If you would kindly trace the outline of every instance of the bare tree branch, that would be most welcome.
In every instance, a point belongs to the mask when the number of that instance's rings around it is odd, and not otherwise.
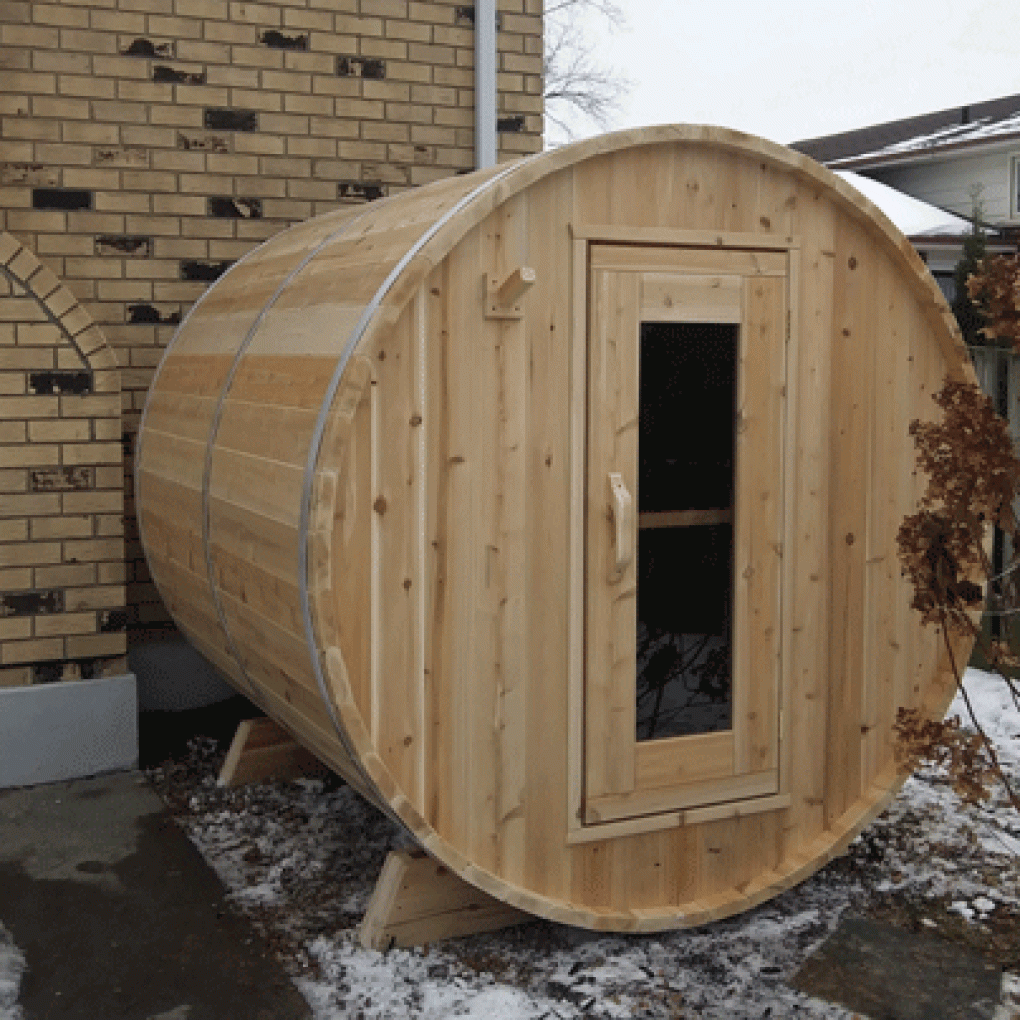
[[[598,14],[617,29],[625,24],[622,8],[612,0],[547,0],[545,7],[545,50],[543,66],[544,78],[545,114],[547,122],[566,138],[574,136],[572,127],[578,113],[603,129],[608,126],[630,84],[629,80],[612,69],[600,65],[594,54],[592,44],[585,39],[581,21],[586,14]]]
[[[599,13],[618,26],[622,26],[626,23],[622,7],[611,0],[547,0],[544,12],[547,18],[554,18],[560,15],[586,11]]]

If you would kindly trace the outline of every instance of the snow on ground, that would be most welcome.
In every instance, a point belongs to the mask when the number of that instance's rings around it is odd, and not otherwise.
[[[962,805],[939,769],[923,769],[909,781],[890,809],[857,839],[846,855],[803,884],[755,910],[703,928],[651,936],[605,936],[542,922],[411,951],[369,952],[360,948],[355,932],[387,850],[404,846],[402,834],[346,787],[336,782],[267,783],[232,791],[215,785],[215,747],[209,742],[195,742],[190,763],[175,777],[172,765],[151,775],[174,805],[191,838],[230,889],[234,902],[263,930],[291,970],[319,1020],[387,1020],[395,1016],[433,1020],[500,1017],[509,1020],[654,1017],[755,1018],[761,1017],[850,1018],[849,1012],[796,991],[787,983],[848,910],[927,928],[984,948],[1015,968],[1020,911],[1020,820],[999,795],[980,808]],[[984,727],[1001,749],[1003,768],[1020,778],[1020,716],[999,679],[971,669],[965,681]],[[956,701],[949,714],[967,715]]]
[[[23,1012],[16,1004],[18,997],[21,979],[25,964],[23,955],[14,944],[13,940],[4,925],[0,921],[0,1020],[21,1020]]]

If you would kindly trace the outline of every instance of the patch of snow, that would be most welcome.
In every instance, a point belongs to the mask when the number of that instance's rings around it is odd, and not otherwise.
[[[981,727],[996,746],[1002,766],[1012,771],[1020,771],[1020,715],[1005,682],[996,674],[976,669],[967,669],[964,679],[964,686]],[[955,715],[967,722],[970,718],[962,695],[958,692],[947,713],[950,717]]]
[[[837,175],[853,187],[882,211],[905,236],[915,236],[923,234],[956,236],[970,234],[972,227],[970,221],[919,200],[880,182],[850,171],[837,171]]]
[[[953,902],[948,909],[959,914],[967,920],[972,920],[974,916],[974,911],[965,901],[959,900]]]
[[[23,1020],[23,1011],[17,1004],[22,975],[26,967],[24,956],[15,945],[9,932],[0,921],[0,1020]]]

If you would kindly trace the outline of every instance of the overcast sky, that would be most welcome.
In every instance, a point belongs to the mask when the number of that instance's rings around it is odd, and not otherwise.
[[[783,143],[1020,92],[1020,5],[1014,0],[781,0],[617,0],[628,18],[624,29],[611,31],[602,19],[589,19],[586,28],[600,61],[621,71],[634,83],[611,127],[616,128],[679,122],[713,124],[736,128]],[[578,138],[599,132],[594,124],[574,124]]]

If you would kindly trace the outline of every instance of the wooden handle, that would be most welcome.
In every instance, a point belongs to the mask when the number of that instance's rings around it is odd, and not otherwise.
[[[608,476],[611,495],[611,508],[615,529],[615,571],[618,575],[622,573],[633,558],[634,528],[634,520],[633,499],[624,482],[622,474],[611,471]]]

